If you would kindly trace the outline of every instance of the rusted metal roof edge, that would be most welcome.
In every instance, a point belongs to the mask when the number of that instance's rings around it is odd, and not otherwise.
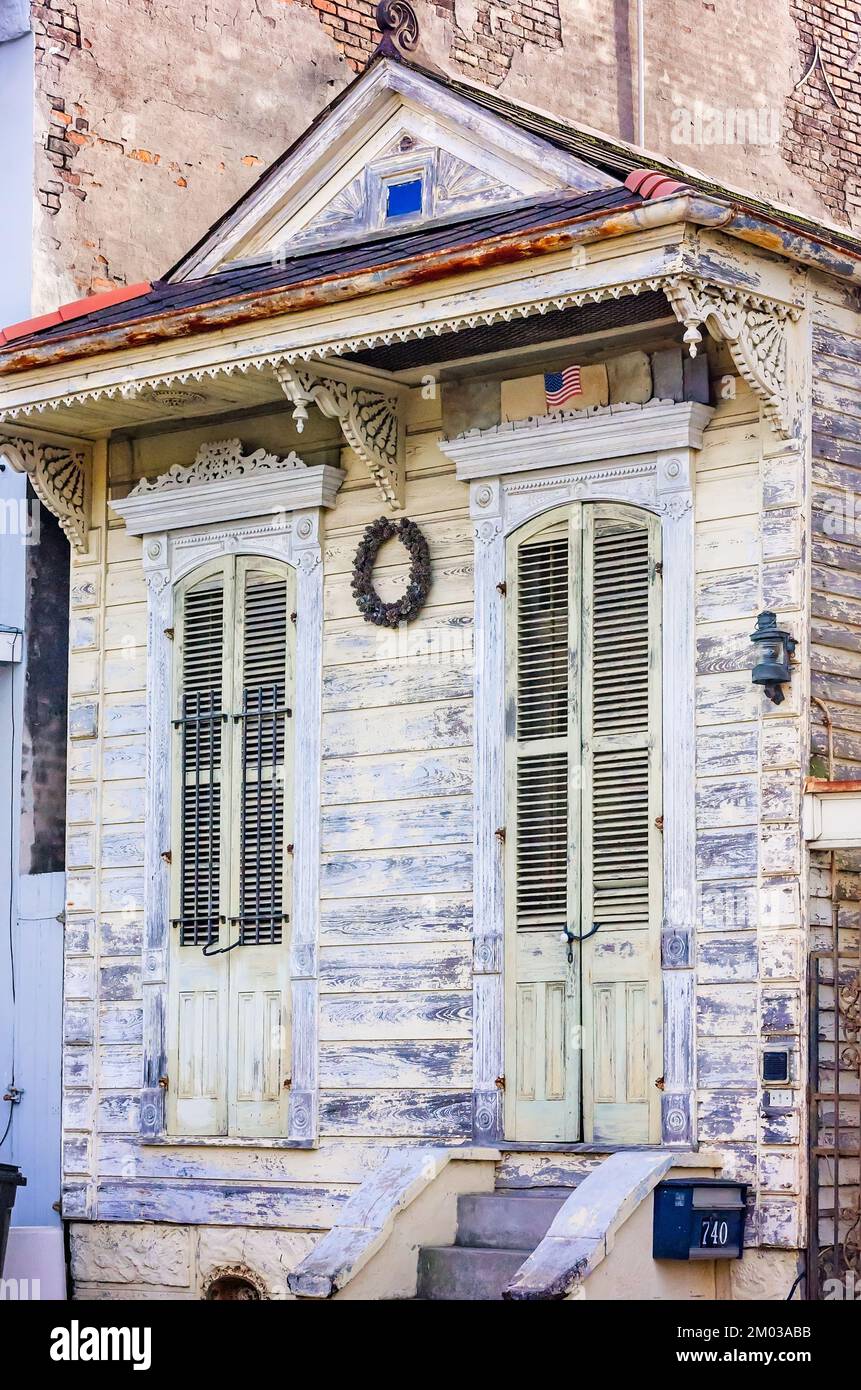
[[[796,228],[772,218],[753,217],[747,208],[686,192],[644,203],[639,199],[605,211],[559,218],[524,232],[507,233],[342,274],[311,279],[293,285],[237,295],[161,312],[109,328],[72,331],[69,336],[10,349],[0,355],[0,377],[72,360],[218,330],[276,316],[310,310],[368,296],[557,252],[581,243],[619,237],[645,229],[680,223],[712,228],[840,278],[861,283],[861,252],[835,251],[826,238],[800,234]]]

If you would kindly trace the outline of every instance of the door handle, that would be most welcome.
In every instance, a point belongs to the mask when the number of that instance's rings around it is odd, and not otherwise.
[[[568,948],[567,959],[569,964],[573,964],[573,943],[576,941],[582,943],[597,933],[600,928],[601,923],[593,923],[591,928],[587,933],[576,934],[570,930],[567,926],[564,928],[560,939],[568,944]]]

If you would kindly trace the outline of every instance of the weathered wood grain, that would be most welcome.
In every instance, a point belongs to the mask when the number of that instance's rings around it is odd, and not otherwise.
[[[400,893],[406,894],[467,891],[471,888],[472,854],[468,848],[430,846],[413,849],[369,850],[362,854],[325,854],[321,856],[320,872],[321,896],[325,898],[353,897],[364,894],[368,895]]]
[[[473,786],[473,762],[471,748],[458,748],[396,753],[363,757],[325,758],[322,767],[322,789],[324,806],[365,801],[391,801],[421,797],[456,796],[469,793]]]
[[[362,1044],[356,1042],[322,1043],[320,1054],[320,1084],[324,1089],[365,1088],[434,1088],[445,1087],[466,1088],[471,1084],[472,1064],[471,1044],[467,1041],[434,1039],[393,1043],[387,1041]]]
[[[377,897],[373,899],[326,900],[322,906],[320,945],[325,946],[428,942],[470,938],[472,927],[472,902],[469,894],[441,894],[416,897]]]
[[[471,696],[473,681],[472,667],[468,661],[406,661],[391,665],[380,661],[358,666],[338,666],[323,676],[323,708],[325,712],[369,709],[448,700]]]
[[[453,941],[441,943],[391,944],[383,947],[361,946],[322,949],[320,953],[320,985],[322,993],[353,993],[434,989],[451,990],[465,989],[470,984],[472,955],[470,943]]]
[[[473,1000],[471,991],[440,991],[354,995],[322,994],[320,1001],[320,1036],[322,1041],[354,1039],[371,1041],[383,1036],[390,1040],[430,1038],[465,1038],[470,1036],[473,1016]]]
[[[392,1090],[383,1092],[367,1091],[331,1091],[322,1093],[320,1101],[320,1129],[322,1135],[396,1135],[431,1138],[471,1134],[472,1123],[472,1091],[428,1091]]]
[[[417,846],[459,845],[471,843],[472,823],[472,801],[470,797],[450,797],[437,799],[403,800],[390,804],[366,803],[328,807],[323,811],[321,823],[321,850],[327,852],[390,849]]]
[[[265,1228],[328,1229],[351,1194],[351,1188],[332,1184],[283,1186],[259,1183],[235,1184],[197,1180],[169,1181],[147,1181],[102,1179],[96,1184],[96,1219],[111,1221],[163,1221],[193,1225],[233,1225]]]
[[[323,717],[323,745],[329,757],[369,755],[463,747],[469,745],[472,737],[472,700],[463,700],[411,705],[387,710],[385,717],[369,720],[357,719],[353,712],[332,712]]]

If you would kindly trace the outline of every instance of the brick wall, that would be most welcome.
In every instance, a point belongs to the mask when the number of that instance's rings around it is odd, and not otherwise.
[[[497,87],[508,74],[514,54],[530,43],[544,48],[559,48],[563,45],[559,0],[479,0],[469,23],[460,23],[455,0],[435,0],[431,7],[436,15],[447,20],[452,30],[450,56],[454,65],[483,84]],[[375,17],[376,4],[368,0],[310,0],[324,27],[355,71],[363,67],[379,40]]]
[[[802,76],[786,103],[786,122],[782,145],[786,158],[816,190],[834,221],[856,224],[861,200],[861,10],[835,0],[792,0],[791,11],[797,27]]]
[[[157,0],[34,0],[32,11],[36,43],[36,187],[34,313],[88,292],[162,274],[361,69],[378,41],[372,0]],[[721,180],[842,225],[861,225],[858,154],[861,144],[861,9],[838,0],[793,0],[767,7],[749,0],[728,7],[713,0],[657,0],[646,7],[646,146]],[[413,0],[421,28],[420,59],[569,120],[630,140],[636,139],[637,41],[634,5],[586,6],[579,0]],[[679,136],[679,111],[693,112],[693,136]],[[701,106],[707,107],[702,138],[697,134]]]

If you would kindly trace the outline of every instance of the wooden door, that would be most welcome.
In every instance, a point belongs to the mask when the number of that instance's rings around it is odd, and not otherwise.
[[[508,572],[508,642],[506,896],[506,1133],[514,1139],[542,1141],[646,1142],[659,1134],[659,1093],[653,1084],[660,1073],[660,662],[659,529],[654,519],[631,508],[574,504],[525,526],[510,542]]]
[[[204,566],[180,586],[177,594],[173,822],[180,853],[174,870],[168,1020],[169,1044],[168,1127],[180,1135],[280,1136],[287,1133],[288,1074],[290,1051],[290,971],[291,839],[294,639],[292,570],[275,561],[239,556]]]

